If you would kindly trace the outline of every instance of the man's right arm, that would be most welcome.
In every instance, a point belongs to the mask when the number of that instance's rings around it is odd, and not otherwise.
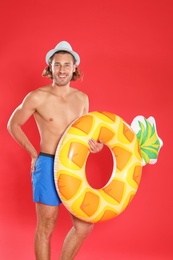
[[[9,132],[16,141],[18,143],[29,153],[32,159],[32,161],[38,157],[37,152],[36,150],[27,137],[23,131],[21,127],[34,113],[36,108],[36,99],[32,93],[29,93],[24,100],[21,105],[18,106],[12,114],[8,122],[7,127],[7,128]]]

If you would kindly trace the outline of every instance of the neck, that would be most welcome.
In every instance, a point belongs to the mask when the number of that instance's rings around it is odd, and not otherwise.
[[[58,96],[62,96],[63,97],[67,95],[68,95],[69,92],[71,87],[70,86],[69,84],[64,86],[60,86],[54,83],[52,85],[52,91]]]

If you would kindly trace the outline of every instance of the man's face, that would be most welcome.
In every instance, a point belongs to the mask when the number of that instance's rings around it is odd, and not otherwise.
[[[67,53],[56,53],[53,58],[51,67],[53,79],[54,83],[59,86],[64,86],[68,85],[71,80],[71,79],[76,68],[76,65],[74,64],[74,60],[71,54]]]

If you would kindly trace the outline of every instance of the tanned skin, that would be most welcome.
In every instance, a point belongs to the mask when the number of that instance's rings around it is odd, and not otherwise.
[[[52,84],[42,87],[31,92],[25,97],[23,101],[15,110],[11,116],[8,123],[8,130],[13,137],[28,153],[31,157],[31,172],[33,172],[38,155],[36,150],[22,129],[22,125],[24,125],[31,116],[34,116],[40,136],[40,151],[46,153],[54,155],[58,144],[65,130],[74,120],[87,113],[89,109],[89,102],[86,94],[70,86],[70,83],[73,73],[76,69],[73,57],[68,53],[56,53],[53,57],[51,65],[52,76],[53,76]],[[35,252],[36,260],[50,260],[50,245],[51,237],[58,216],[59,208],[58,206],[51,206],[40,203],[36,203],[37,225],[35,236]],[[93,228],[93,224],[82,221],[73,216],[72,215],[73,226],[65,238],[59,259],[62,260],[70,260],[74,259],[85,239],[89,234]],[[89,142],[90,151],[93,153],[99,152],[103,147],[103,143],[91,139]]]

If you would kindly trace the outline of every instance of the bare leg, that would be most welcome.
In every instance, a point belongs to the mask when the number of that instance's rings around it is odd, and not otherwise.
[[[67,235],[64,241],[63,248],[62,246],[62,251],[60,256],[60,260],[73,260],[76,255],[77,254],[85,239],[89,234],[92,231],[93,225],[92,223],[88,223],[78,219],[76,217],[72,216],[74,226],[72,228]]]
[[[51,236],[55,226],[58,214],[58,211],[59,207],[55,206],[50,206],[39,203],[36,203],[37,222],[37,226],[35,236],[35,252],[36,260],[50,260],[50,242]]]

